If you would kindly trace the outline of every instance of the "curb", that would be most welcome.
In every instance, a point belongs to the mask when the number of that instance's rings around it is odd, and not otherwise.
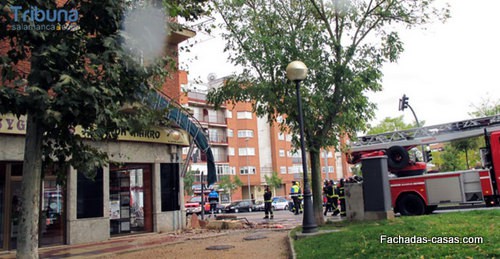
[[[289,254],[288,258],[292,259],[296,259],[296,255],[293,245],[293,239],[291,235],[293,229],[289,231],[287,237],[288,235],[288,244]]]

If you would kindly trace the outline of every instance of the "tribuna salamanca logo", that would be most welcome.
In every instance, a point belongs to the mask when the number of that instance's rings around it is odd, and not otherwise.
[[[22,8],[21,6],[10,6],[11,11],[12,9],[14,21],[11,28],[13,30],[67,30],[74,31],[79,29],[79,27],[76,23],[78,20],[79,15],[76,9],[67,10],[63,9],[56,9],[48,10],[40,9],[35,6],[30,6],[27,10]]]

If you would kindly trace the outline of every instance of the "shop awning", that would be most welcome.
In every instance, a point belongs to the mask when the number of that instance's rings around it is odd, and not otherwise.
[[[170,101],[166,97],[159,93],[156,93],[156,95],[149,98],[149,100],[155,109],[168,109],[167,118],[173,122],[181,128],[185,130],[192,136],[194,141],[196,145],[200,150],[206,154],[207,160],[207,167],[208,175],[207,184],[210,185],[216,182],[216,172],[215,163],[212,151],[207,138],[201,126],[190,119],[190,115],[186,112],[178,105],[174,104]]]

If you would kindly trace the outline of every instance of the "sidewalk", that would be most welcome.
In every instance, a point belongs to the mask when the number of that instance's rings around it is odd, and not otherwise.
[[[150,233],[118,237],[101,242],[73,245],[64,245],[39,248],[39,258],[104,258],[108,259],[115,258],[125,259],[152,258],[215,258],[219,259],[226,258],[288,258],[293,255],[293,250],[290,246],[290,241],[288,237],[289,231],[296,226],[280,220],[272,221],[263,220],[259,223],[261,227],[231,230],[188,229],[179,233]],[[0,258],[6,258],[11,259],[15,258],[15,251],[0,253]],[[342,219],[335,217],[330,217],[326,219],[336,221]],[[218,248],[225,246],[229,249],[219,249],[211,250],[214,246]]]
[[[180,234],[170,233],[161,234],[153,233],[142,234],[130,236],[116,237],[102,242],[72,245],[64,245],[49,247],[44,247],[39,249],[39,258],[92,258],[105,257],[111,255],[117,255],[132,252],[139,250],[148,249],[168,244],[173,244],[185,241],[196,236],[214,237],[225,233],[220,233],[198,230],[189,230]],[[11,259],[15,258],[15,251],[4,253],[0,253],[0,258],[4,258]]]
[[[200,258],[234,258],[249,252],[247,258],[258,258],[253,256],[259,252],[265,252],[263,256],[275,249],[275,258],[288,258],[288,244],[286,239],[289,229],[249,228],[234,230],[207,230],[203,229],[187,230],[179,234],[171,233],[158,234],[152,233],[129,236],[117,237],[102,242],[73,245],[64,245],[39,248],[39,258],[143,258]],[[0,253],[0,258],[15,259],[15,251]],[[231,249],[218,249],[208,252],[207,247],[229,245]],[[261,249],[267,247],[267,251]]]

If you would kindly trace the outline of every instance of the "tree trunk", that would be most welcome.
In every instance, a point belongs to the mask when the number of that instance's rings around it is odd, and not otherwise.
[[[311,189],[313,197],[313,207],[315,218],[316,223],[319,227],[324,224],[323,209],[322,185],[321,173],[320,158],[320,152],[310,151],[311,175]]]
[[[42,163],[42,148],[43,130],[37,118],[28,112],[27,117],[27,126],[25,140],[24,161],[23,168],[21,207],[20,220],[18,228],[17,247],[17,258],[38,258],[38,232],[39,212]]]

